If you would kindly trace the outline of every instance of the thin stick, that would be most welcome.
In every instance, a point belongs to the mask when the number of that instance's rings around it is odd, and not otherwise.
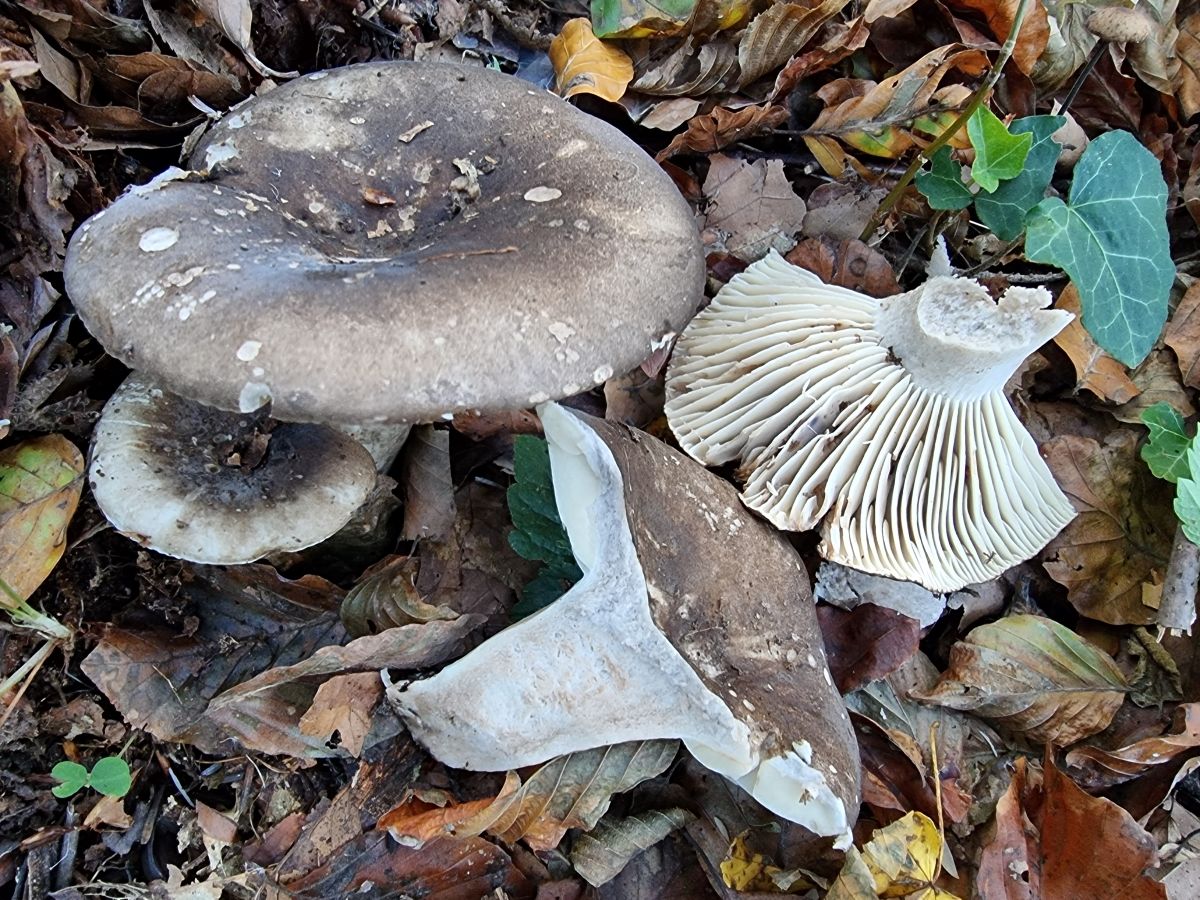
[[[1032,0],[1020,0],[1014,18],[1012,28],[987,77],[977,90],[967,105],[951,125],[916,155],[897,183],[880,204],[860,236],[860,240],[866,243],[882,223],[885,217],[899,201],[908,186],[927,160],[965,126],[973,113],[984,103],[1001,76],[1003,68],[1011,57],[1021,28]]]
[[[42,666],[59,643],[57,639],[47,639],[38,650],[20,667],[0,685],[0,697],[7,692],[20,680],[20,687],[0,718],[0,729],[3,728]]]

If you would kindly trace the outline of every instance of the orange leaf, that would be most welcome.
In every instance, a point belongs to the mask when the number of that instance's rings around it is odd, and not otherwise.
[[[622,97],[634,74],[633,62],[622,50],[603,42],[595,36],[590,21],[585,18],[576,18],[567,22],[560,33],[551,42],[549,53],[556,75],[556,91],[565,99],[580,93],[592,94],[615,103]]]

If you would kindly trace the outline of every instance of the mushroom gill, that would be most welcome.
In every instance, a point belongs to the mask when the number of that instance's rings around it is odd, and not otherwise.
[[[772,253],[729,282],[683,332],[668,370],[666,413],[682,448],[707,466],[739,461],[743,502],[783,530],[806,530],[822,523],[822,554],[828,559],[872,573],[915,582],[945,593],[988,579],[1035,555],[1075,514],[1004,395],[1004,385],[1024,359],[1069,323],[1070,312],[1044,309],[1052,299],[1045,289],[1010,288],[997,304],[976,280],[935,274],[917,289],[881,300],[824,282]]]

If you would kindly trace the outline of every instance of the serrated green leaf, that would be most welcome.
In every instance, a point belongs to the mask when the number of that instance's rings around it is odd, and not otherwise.
[[[1190,444],[1182,415],[1165,401],[1156,403],[1142,411],[1141,419],[1150,431],[1148,442],[1141,448],[1141,456],[1156,477],[1175,483],[1189,475],[1187,455]]]
[[[984,191],[991,193],[997,189],[1001,181],[1015,178],[1022,172],[1033,141],[1032,133],[1013,134],[996,115],[984,106],[979,106],[967,121],[967,131],[976,155],[971,174],[973,179]]]
[[[1174,508],[1185,536],[1194,544],[1200,544],[1200,482],[1189,476],[1177,481]],[[1190,442],[1186,457],[1190,473],[1200,473],[1200,435]]]
[[[1126,131],[1111,131],[1093,140],[1076,165],[1068,204],[1057,198],[1044,199],[1032,210],[1027,221],[1026,254],[1030,260],[1052,264],[1067,272],[1080,292],[1084,326],[1102,348],[1128,366],[1136,366],[1147,356],[1166,321],[1169,291],[1175,275],[1166,223],[1166,188],[1157,159]]]
[[[980,220],[999,238],[1006,241],[1015,239],[1023,232],[1027,215],[1044,197],[1046,189],[1052,179],[1056,162],[1061,152],[1061,145],[1050,136],[1067,121],[1064,116],[1031,116],[1014,121],[1010,129],[1013,134],[1032,134],[1032,142],[1022,170],[1016,177],[1001,182],[993,193],[981,193],[975,197],[975,207]]]
[[[91,787],[102,794],[114,797],[124,797],[128,792],[131,786],[132,780],[130,768],[123,758],[112,756],[107,756],[98,760],[92,768],[89,781]]]
[[[673,831],[685,825],[695,817],[689,812],[678,807],[664,810],[651,810],[622,818],[607,816],[600,820],[592,831],[580,834],[571,851],[571,862],[578,874],[591,885],[600,886],[618,875],[630,860],[639,853],[655,845]]]
[[[974,196],[962,181],[962,167],[953,161],[951,148],[942,146],[932,157],[930,170],[918,172],[915,177],[917,188],[926,197],[931,208],[939,210],[960,210],[969,205]]]
[[[514,441],[514,482],[507,491],[508,506],[515,529],[509,534],[509,542],[514,551],[523,558],[544,563],[536,576],[522,591],[522,600],[513,608],[512,616],[522,618],[549,604],[560,596],[583,576],[574,559],[569,540],[559,517],[554,496],[548,446],[543,439],[521,434]]]
[[[83,765],[72,761],[66,760],[58,763],[53,767],[50,774],[60,783],[51,789],[52,794],[60,800],[71,796],[76,793],[88,783],[89,772]]]

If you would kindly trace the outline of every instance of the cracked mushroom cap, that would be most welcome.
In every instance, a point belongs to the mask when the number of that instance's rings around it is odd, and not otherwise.
[[[268,422],[269,432],[252,416],[220,412],[162,391],[141,373],[131,374],[108,402],[95,429],[88,478],[98,506],[115,528],[151,550],[195,562],[226,565],[250,562],[275,551],[296,551],[320,542],[340,529],[367,497],[377,478],[370,453],[349,437],[327,426]]]
[[[193,152],[190,173],[175,171],[128,193],[82,226],[70,243],[65,272],[67,288],[84,322],[111,354],[182,396],[222,409],[251,411],[270,401],[276,419],[345,423],[432,421],[457,410],[520,408],[579,392],[635,366],[682,327],[701,300],[705,265],[691,211],[661,167],[619,131],[524,81],[480,67],[432,63],[395,62],[358,65],[304,76],[247,102],[219,122]]]
[[[446,764],[467,769],[502,770],[538,763],[558,755],[629,740],[680,738],[701,763],[738,783],[768,809],[817,833],[848,841],[859,798],[857,747],[846,713],[828,672],[806,573],[797,555],[781,536],[742,510],[731,487],[650,436],[546,405],[539,410],[549,443],[556,501],[584,578],[564,596],[540,612],[512,626],[427,680],[412,683],[392,697],[416,737]]]
[[[918,583],[934,591],[949,592],[989,579],[1035,554],[1076,515],[1004,395],[1004,385],[1026,357],[1060,331],[1072,318],[1069,312],[1044,309],[1051,297],[1044,289],[1010,288],[997,304],[977,281],[939,274],[915,290],[881,300],[828,284],[772,253],[730,281],[682,334],[668,369],[666,413],[682,448],[706,466],[739,461],[743,502],[783,530],[807,530],[822,522],[824,557],[863,571]]]

